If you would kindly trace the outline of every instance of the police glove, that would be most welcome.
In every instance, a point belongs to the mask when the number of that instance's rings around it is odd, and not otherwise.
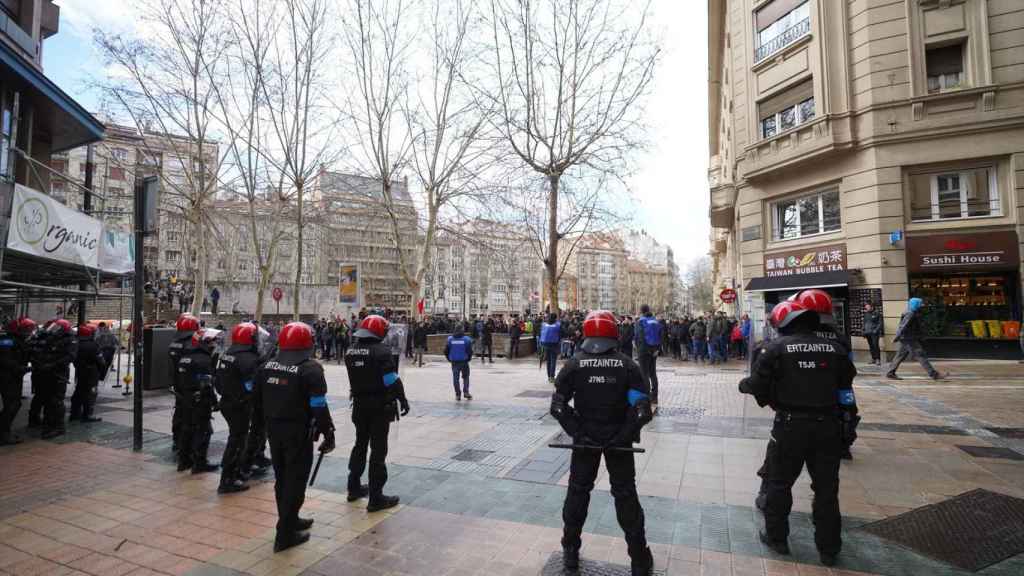
[[[336,446],[335,441],[335,434],[333,428],[323,433],[324,439],[320,446],[319,451],[324,454],[330,453],[334,450]]]
[[[400,416],[404,417],[409,413],[410,409],[409,403],[406,398],[403,397],[398,399],[401,408],[400,412]]]

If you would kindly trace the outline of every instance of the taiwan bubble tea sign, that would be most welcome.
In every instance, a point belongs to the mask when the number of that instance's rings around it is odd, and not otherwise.
[[[838,272],[847,270],[847,256],[845,244],[833,244],[824,246],[797,248],[780,252],[766,253],[764,257],[765,277],[772,278],[826,272]]]

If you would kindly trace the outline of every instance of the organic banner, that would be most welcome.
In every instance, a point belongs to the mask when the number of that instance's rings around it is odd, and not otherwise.
[[[8,249],[37,257],[96,269],[99,265],[99,255],[102,236],[102,223],[98,220],[56,202],[53,198],[16,183],[12,209],[12,217],[7,240]]]

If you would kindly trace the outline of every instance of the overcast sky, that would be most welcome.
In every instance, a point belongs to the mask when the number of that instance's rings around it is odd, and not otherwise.
[[[680,267],[708,251],[707,128],[707,32],[706,1],[653,0],[654,21],[662,39],[664,56],[654,80],[652,94],[647,104],[647,116],[650,127],[650,150],[637,157],[638,171],[630,183],[637,202],[635,227],[642,229],[673,248]],[[48,76],[90,110],[97,110],[97,99],[86,88],[88,74],[100,75],[104,66],[91,42],[91,30],[95,25],[110,31],[132,32],[136,27],[130,3],[123,0],[58,0],[61,10],[60,32],[45,43],[44,66]]]

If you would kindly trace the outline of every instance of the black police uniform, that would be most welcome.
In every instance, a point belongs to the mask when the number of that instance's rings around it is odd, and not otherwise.
[[[181,378],[178,369],[178,363],[183,355],[192,349],[191,340],[193,332],[182,332],[178,331],[168,348],[168,366],[170,374],[170,381],[175,398],[172,416],[172,450],[177,452],[180,445],[183,423],[190,418],[189,403],[184,401],[184,392],[178,391]]]
[[[627,447],[637,440],[640,428],[652,419],[648,385],[638,365],[629,357],[617,351],[617,342],[613,339],[590,338],[584,341],[579,352],[565,364],[557,376],[550,411],[576,444],[607,447],[602,450],[573,449],[568,489],[563,508],[564,531],[561,543],[567,554],[578,554],[583,526],[586,520],[590,497],[603,455],[608,472],[619,524],[624,532],[629,554],[635,567],[650,569],[652,561],[645,537],[644,516],[636,491],[634,458],[633,453],[609,449],[616,446]]]
[[[78,338],[76,357],[74,361],[76,381],[75,388],[71,398],[70,419],[87,422],[99,420],[92,417],[98,392],[99,375],[103,369],[105,362],[98,345],[93,336]]]
[[[806,463],[814,491],[813,510],[816,545],[821,555],[834,557],[841,548],[841,521],[838,498],[838,476],[840,457],[843,447],[843,412],[857,412],[852,386],[856,370],[843,346],[812,333],[813,326],[808,323],[793,328],[791,333],[783,334],[764,345],[751,375],[740,382],[740,392],[754,395],[759,405],[770,405],[776,412],[773,428],[767,451],[765,481],[767,490],[765,506],[766,530],[763,539],[776,550],[788,550],[787,540],[789,533],[788,516],[792,506],[791,488]]]
[[[232,487],[242,479],[242,460],[252,415],[252,398],[257,370],[261,364],[259,355],[252,345],[233,345],[218,357],[216,388],[221,397],[220,402],[220,411],[228,425],[229,433],[221,464],[222,470],[220,485],[222,489]]]
[[[350,498],[358,497],[363,491],[361,477],[367,466],[367,453],[369,448],[369,508],[376,508],[382,501],[383,489],[388,477],[385,461],[388,449],[388,435],[391,422],[399,418],[397,402],[401,407],[403,415],[409,411],[402,381],[399,377],[390,348],[378,338],[359,338],[346,352],[345,361],[350,384],[350,392],[353,400],[352,419],[356,432],[356,439],[350,456],[348,486]]]
[[[279,517],[275,547],[283,547],[295,539],[300,528],[298,514],[304,502],[306,485],[313,461],[313,443],[316,435],[322,433],[333,449],[334,427],[326,400],[327,386],[321,364],[311,357],[311,349],[307,351],[281,351],[275,359],[264,364],[257,373],[254,399],[262,408],[262,416],[266,422],[275,478],[275,494]]]
[[[28,348],[23,338],[17,333],[4,332],[0,334],[0,397],[3,403],[3,408],[0,412],[0,445],[4,445],[17,442],[11,431],[12,424],[22,404],[21,398],[24,376],[28,369]]]
[[[65,433],[65,401],[70,375],[70,366],[76,356],[76,348],[74,339],[71,334],[63,332],[55,333],[46,332],[38,342],[32,354],[33,382],[36,393],[33,399],[33,405],[39,397],[43,410],[43,437],[48,438]]]
[[[179,471],[191,467],[194,473],[211,471],[217,467],[210,465],[207,458],[212,429],[212,414],[217,404],[217,398],[214,389],[215,363],[212,353],[201,346],[189,348],[181,357],[178,363],[179,379],[179,388],[176,392],[181,398],[182,406],[186,408],[187,419],[183,417],[179,442]]]

